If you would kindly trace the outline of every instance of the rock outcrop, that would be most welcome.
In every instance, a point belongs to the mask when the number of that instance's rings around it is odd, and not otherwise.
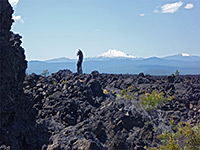
[[[30,101],[24,96],[23,87],[23,83],[25,75],[25,71],[27,67],[27,63],[25,59],[24,50],[20,45],[21,43],[21,36],[10,31],[13,20],[12,21],[12,16],[13,10],[8,1],[9,0],[0,0],[0,149],[14,149],[16,150],[31,149],[30,147],[32,146],[35,140],[30,136],[35,129],[34,125],[35,123],[34,112],[35,112],[31,105]]]
[[[13,107],[13,104],[17,102],[18,100],[18,95],[20,95],[20,93],[23,93],[22,89],[22,85],[25,75],[25,71],[27,67],[27,63],[25,59],[24,51],[22,47],[20,47],[21,42],[20,38],[22,37],[17,34],[13,34],[10,30],[13,21],[12,18],[11,20],[13,11],[11,6],[10,5],[7,0],[1,0],[0,3],[0,21],[1,19],[0,26],[0,84],[0,93],[1,99],[0,112],[1,114],[8,119],[2,120],[0,125],[4,124],[4,121],[8,120],[9,116],[10,115],[4,113],[9,110],[9,107]]]

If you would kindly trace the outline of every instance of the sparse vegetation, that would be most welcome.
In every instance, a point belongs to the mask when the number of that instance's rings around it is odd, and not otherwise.
[[[64,84],[68,82],[64,80],[62,80],[61,84]]]
[[[176,71],[174,74],[176,76],[177,76],[181,73],[177,70]]]
[[[148,111],[152,109],[158,109],[156,108],[160,105],[164,105],[162,104],[166,101],[170,101],[174,98],[173,97],[167,98],[164,97],[164,93],[163,92],[159,93],[158,91],[154,90],[153,90],[151,94],[149,93],[144,93],[146,94],[139,97],[140,99],[139,103]]]
[[[103,89],[103,93],[106,94],[110,93],[105,89]]]
[[[42,76],[46,77],[49,73],[48,69],[44,70],[43,71],[41,74]]]
[[[178,124],[179,125],[175,127],[177,132],[172,132],[172,133],[167,131],[158,136],[158,137],[161,141],[163,143],[160,147],[156,148],[150,148],[150,150],[199,150],[200,148],[200,123],[199,123],[195,126],[191,124],[182,122]]]
[[[115,94],[118,96],[120,96],[127,100],[131,100],[135,99],[134,93],[132,92],[130,91],[132,91],[134,87],[132,86],[130,86],[126,89],[122,90],[120,94]]]

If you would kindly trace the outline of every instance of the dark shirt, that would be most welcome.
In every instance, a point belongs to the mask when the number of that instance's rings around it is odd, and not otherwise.
[[[83,60],[83,55],[82,51],[79,50],[77,54],[78,55],[79,55],[78,63],[77,64],[81,65]]]
[[[82,64],[83,58],[83,54],[80,49],[77,54],[79,57],[77,64],[77,73],[82,74]]]

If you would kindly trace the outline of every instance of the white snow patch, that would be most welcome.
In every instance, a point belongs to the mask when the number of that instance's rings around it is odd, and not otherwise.
[[[101,57],[112,58],[120,57],[129,58],[138,58],[138,57],[130,55],[120,51],[113,49],[111,49],[109,50],[104,53],[97,55],[97,57]]]
[[[190,55],[186,53],[183,53],[180,55],[185,56],[190,56]]]

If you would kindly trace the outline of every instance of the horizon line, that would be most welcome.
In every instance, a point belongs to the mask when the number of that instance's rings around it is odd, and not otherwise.
[[[83,59],[94,58],[121,58],[136,59],[144,59],[156,57],[159,58],[163,58],[167,57],[172,56],[183,54],[184,53],[177,53],[179,54],[175,54],[163,56],[153,55],[154,56],[140,57],[136,56],[136,58],[121,57],[102,57],[92,56],[86,57]],[[74,58],[64,57],[60,56],[62,57],[58,57],[43,59],[25,59],[28,61],[47,61],[55,59],[66,58],[66,59],[75,60],[79,58]],[[200,57],[200,55],[188,55],[191,56],[195,56]],[[185,57],[189,57],[187,56],[182,56]]]

